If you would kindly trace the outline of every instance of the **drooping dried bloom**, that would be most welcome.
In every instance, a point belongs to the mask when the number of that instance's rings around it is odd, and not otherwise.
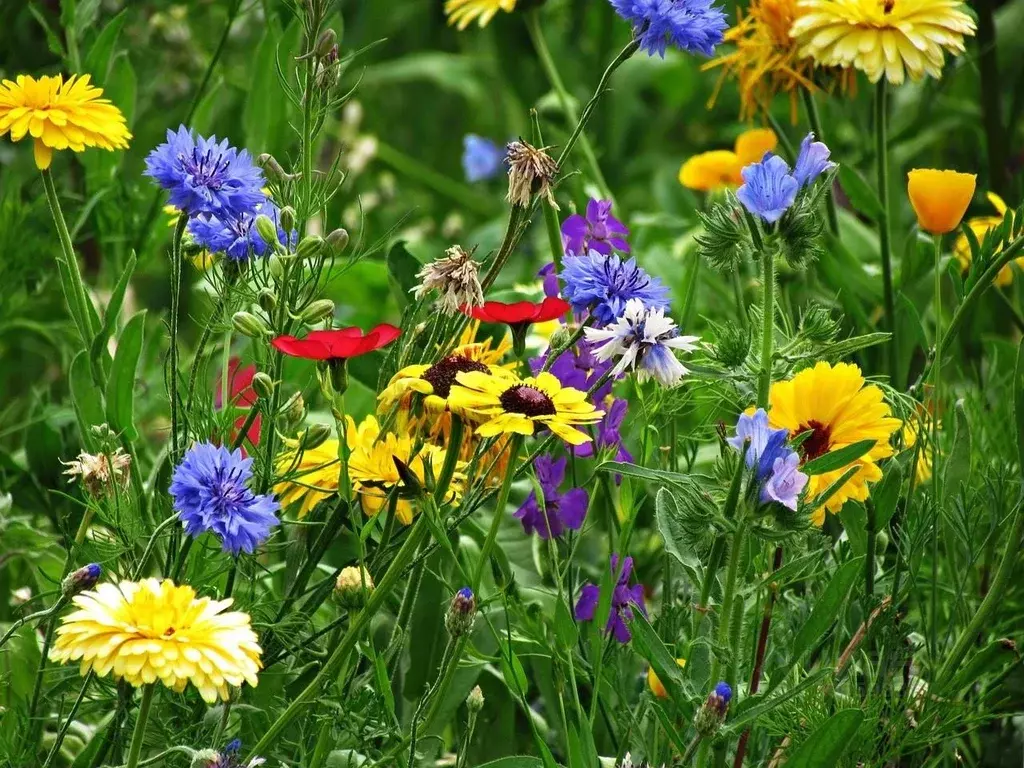
[[[68,469],[63,473],[72,477],[80,476],[82,485],[91,496],[99,499],[114,490],[126,489],[130,480],[129,468],[131,463],[131,456],[122,452],[118,447],[113,453],[92,455],[85,452],[80,453],[76,459],[69,462],[63,462]]]
[[[548,148],[536,148],[524,141],[519,140],[508,143],[507,150],[509,188],[507,199],[511,204],[525,207],[529,205],[534,193],[544,196],[556,211],[558,206],[554,199],[551,183],[558,171],[558,166],[554,159],[544,151]]]
[[[471,308],[483,305],[484,301],[482,288],[478,276],[479,264],[461,246],[455,245],[445,251],[445,256],[428,264],[416,274],[422,282],[412,290],[417,299],[430,290],[437,290],[440,295],[438,306],[444,314],[452,315],[458,312],[461,305]]]

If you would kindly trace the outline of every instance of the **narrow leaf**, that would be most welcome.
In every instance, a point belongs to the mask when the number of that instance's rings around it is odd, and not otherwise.
[[[824,722],[811,734],[809,738],[792,751],[785,763],[786,768],[832,768],[839,764],[839,760],[855,742],[855,737],[864,719],[864,714],[860,709],[842,709]]]
[[[809,475],[822,474],[840,469],[863,456],[874,447],[877,441],[870,439],[866,439],[827,453],[808,462],[802,467],[802,471]]]
[[[107,387],[106,415],[108,424],[117,432],[123,432],[128,440],[135,440],[138,435],[134,422],[134,397],[136,373],[142,348],[146,310],[142,310],[131,318],[120,335]],[[173,370],[170,375],[178,375]]]
[[[795,664],[805,652],[822,638],[830,626],[837,618],[845,602],[847,596],[857,576],[862,570],[864,557],[855,557],[839,567],[820,597],[815,603],[811,614],[806,623],[799,632],[791,645],[790,662]]]

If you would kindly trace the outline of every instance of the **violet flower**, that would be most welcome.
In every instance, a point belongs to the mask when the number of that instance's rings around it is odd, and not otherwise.
[[[617,641],[624,644],[630,641],[632,636],[627,622],[632,620],[634,606],[646,617],[642,584],[637,584],[630,587],[629,583],[633,567],[633,558],[628,556],[622,560],[622,570],[618,574],[611,600],[611,609],[605,628],[605,633],[613,635]],[[600,586],[593,584],[585,584],[575,608],[575,617],[577,621],[590,621],[594,620],[600,599]],[[610,562],[613,574],[618,571],[619,559],[618,554],[612,554]]]
[[[611,215],[612,201],[590,199],[587,205],[585,217],[579,214],[573,214],[564,221],[561,227],[565,254],[575,256],[584,255],[592,250],[606,256],[611,254],[613,249],[629,253],[630,248],[623,236],[630,234],[628,228],[620,221]]]
[[[547,456],[539,456],[534,465],[544,500],[543,508],[538,502],[536,491],[532,492],[514,516],[521,521],[525,534],[532,535],[535,531],[542,540],[560,536],[567,530],[579,530],[583,523],[588,509],[589,495],[583,488],[573,488],[563,494],[559,489],[564,479],[567,460],[564,456],[558,459]]]

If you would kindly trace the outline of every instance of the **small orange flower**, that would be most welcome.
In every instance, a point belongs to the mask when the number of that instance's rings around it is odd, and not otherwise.
[[[744,166],[761,160],[766,152],[774,150],[777,145],[777,137],[771,129],[761,128],[744,131],[736,140],[733,150],[714,150],[695,155],[684,162],[679,171],[678,179],[683,186],[697,191],[708,192],[737,187],[743,183],[740,171]]]
[[[921,229],[932,234],[944,234],[952,231],[958,227],[974,194],[976,185],[976,175],[947,170],[926,169],[913,169],[908,174],[908,195]]]
[[[663,684],[652,667],[648,667],[647,678],[648,686],[653,694],[660,699],[668,698],[668,694]],[[683,658],[679,658],[675,661],[680,668],[685,667],[687,661]]]

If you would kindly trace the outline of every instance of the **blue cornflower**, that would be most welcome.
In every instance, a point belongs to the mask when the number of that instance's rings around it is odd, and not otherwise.
[[[279,224],[278,208],[271,202],[265,198],[253,213],[244,213],[238,216],[206,214],[196,216],[189,220],[188,230],[196,244],[214,253],[223,253],[235,261],[246,261],[251,255],[262,256],[267,252],[267,245],[257,231],[254,223],[257,215],[264,214],[270,217],[278,227],[278,240],[283,244],[287,244],[290,239],[293,243],[297,235],[293,232],[287,239]]]
[[[689,52],[698,52],[708,56],[713,55],[715,47],[722,41],[724,33],[728,26],[723,9],[713,5],[710,0],[611,0],[612,6],[621,17],[633,24],[633,28],[641,47],[650,55],[658,54],[663,57],[668,44]]]
[[[203,213],[234,217],[253,212],[265,198],[261,190],[265,183],[261,170],[255,165],[249,153],[230,146],[226,138],[218,143],[216,136],[207,139],[201,136],[196,137],[183,125],[176,131],[167,130],[167,141],[150,152],[146,159],[145,175],[149,176],[170,193],[169,203],[178,209],[192,215]]]
[[[788,164],[782,158],[771,153],[767,153],[759,163],[751,163],[742,169],[741,174],[745,183],[737,190],[736,196],[749,212],[758,216],[770,223],[776,222],[795,201],[800,184],[791,174]]]
[[[579,256],[568,256],[564,259],[561,277],[565,285],[563,294],[577,312],[589,311],[600,327],[614,322],[623,312],[629,299],[639,299],[647,309],[658,309],[667,310],[669,306],[669,291],[658,278],[650,276],[631,258],[623,262],[618,255],[604,256],[592,249],[588,254]]]
[[[505,149],[489,139],[473,134],[466,134],[463,140],[464,151],[462,157],[462,163],[466,179],[470,183],[491,179],[498,175],[505,159]]]
[[[798,498],[808,480],[807,475],[799,471],[799,456],[788,444],[788,429],[771,429],[765,409],[759,408],[752,414],[741,414],[737,422],[736,435],[727,441],[731,447],[744,454],[744,460],[747,467],[755,470],[755,479],[760,487],[760,503],[778,502],[795,511]]]
[[[815,136],[812,131],[802,140],[799,152],[792,175],[801,187],[807,186],[815,181],[819,175],[834,168],[836,164],[829,160],[830,150],[824,143],[814,141]]]
[[[255,495],[246,485],[252,476],[252,458],[244,458],[240,448],[231,453],[227,448],[203,442],[190,449],[174,472],[170,488],[174,506],[187,534],[194,537],[209,531],[221,540],[224,551],[236,555],[242,551],[250,553],[269,536],[270,529],[279,522],[275,514],[281,506],[271,495]]]

